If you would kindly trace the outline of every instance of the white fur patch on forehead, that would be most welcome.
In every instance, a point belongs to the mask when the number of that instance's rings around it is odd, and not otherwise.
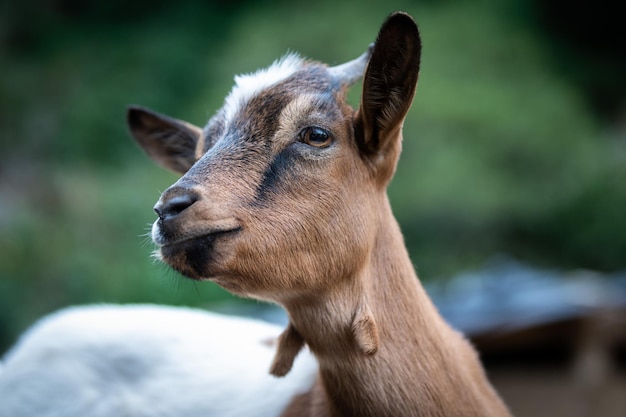
[[[250,74],[239,75],[235,76],[235,85],[227,97],[223,108],[224,116],[227,123],[233,119],[241,108],[253,97],[260,92],[286,79],[292,75],[302,67],[305,60],[295,53],[290,53],[277,60],[268,68],[262,69]]]

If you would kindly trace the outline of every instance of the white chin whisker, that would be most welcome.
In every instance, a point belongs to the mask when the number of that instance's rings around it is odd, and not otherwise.
[[[155,221],[152,226],[151,235],[153,243],[158,246],[162,246],[164,243],[163,239],[158,223],[158,221]]]
[[[153,243],[158,247],[151,254],[151,258],[155,261],[163,262],[162,254],[160,248],[163,244],[163,238],[161,234],[159,224],[158,226],[158,220],[153,223],[151,231],[151,236]]]
[[[157,250],[152,251],[151,256],[152,259],[156,262],[156,261],[163,262],[163,258],[160,249],[155,249]]]

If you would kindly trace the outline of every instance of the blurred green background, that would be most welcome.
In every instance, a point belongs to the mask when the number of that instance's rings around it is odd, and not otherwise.
[[[410,12],[420,24],[424,47],[417,97],[405,126],[404,154],[389,193],[419,275],[426,280],[442,279],[465,269],[478,267],[494,254],[503,253],[538,266],[611,272],[626,269],[626,69],[623,31],[616,2],[568,2],[566,7],[554,0],[410,1],[276,1],[262,0],[170,2],[166,1],[22,0],[2,3],[0,13],[0,352],[4,351],[27,325],[43,314],[67,305],[98,302],[149,302],[210,307],[233,298],[213,285],[186,281],[151,259],[152,246],[147,235],[155,216],[151,209],[161,192],[177,178],[155,166],[130,139],[125,127],[125,106],[138,103],[201,126],[219,107],[232,85],[232,75],[264,67],[289,50],[335,65],[359,55],[374,38],[387,13],[400,9]]]

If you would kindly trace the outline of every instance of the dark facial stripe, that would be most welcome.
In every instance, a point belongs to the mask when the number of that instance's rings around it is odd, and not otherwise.
[[[273,195],[280,194],[280,188],[282,183],[289,180],[290,174],[292,173],[296,156],[292,147],[287,147],[277,154],[265,170],[262,180],[256,190],[255,203],[259,205],[262,205],[270,199],[271,199]]]

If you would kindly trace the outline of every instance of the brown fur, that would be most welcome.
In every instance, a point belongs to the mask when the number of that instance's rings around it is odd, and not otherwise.
[[[304,346],[305,342],[301,335],[295,329],[290,323],[278,340],[277,352],[281,353],[276,355],[270,369],[271,374],[279,377],[284,376],[292,369],[293,362],[297,355]]]
[[[131,132],[149,155],[178,172],[185,166],[184,176],[164,193],[155,207],[159,215],[154,234],[164,261],[190,278],[214,281],[235,294],[279,303],[287,309],[291,322],[279,340],[271,373],[284,376],[305,342],[320,362],[320,378],[310,393],[294,399],[284,416],[508,416],[508,411],[490,385],[473,348],[443,321],[417,279],[386,196],[386,187],[393,174],[401,148],[402,124],[413,98],[419,69],[421,47],[418,29],[410,16],[400,13],[390,16],[381,29],[365,73],[361,106],[357,112],[345,103],[345,93],[354,71],[328,69],[322,64],[307,62],[291,76],[262,91],[243,104],[234,120],[222,120],[220,111],[203,132],[179,121],[134,108],[128,113]],[[335,139],[330,146],[314,147],[301,142],[302,132],[311,126],[323,129]],[[160,131],[181,132],[168,137],[151,135],[151,125],[159,125]],[[172,144],[179,138],[189,149],[183,153]],[[164,163],[164,156],[173,149],[174,164]],[[348,81],[336,78],[338,74],[351,74]],[[196,149],[207,150],[200,158]],[[192,146],[188,139],[195,134]]]

